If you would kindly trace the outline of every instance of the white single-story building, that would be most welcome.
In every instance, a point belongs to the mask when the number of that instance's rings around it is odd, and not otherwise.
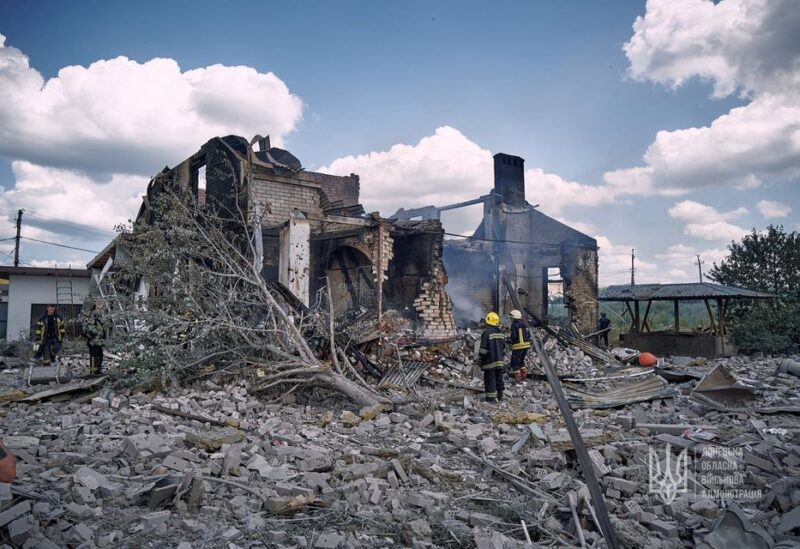
[[[33,325],[39,317],[46,313],[46,306],[52,303],[57,305],[58,312],[65,321],[68,335],[76,335],[80,334],[79,317],[82,305],[89,292],[90,271],[86,269],[48,268],[0,266],[0,336],[7,341],[11,341],[29,338]]]

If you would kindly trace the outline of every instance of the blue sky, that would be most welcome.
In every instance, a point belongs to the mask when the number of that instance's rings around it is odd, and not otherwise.
[[[463,200],[490,188],[489,154],[505,151],[526,158],[529,202],[597,237],[601,247],[601,282],[622,281],[630,246],[642,259],[640,277],[645,281],[695,280],[697,270],[690,262],[698,252],[710,263],[721,258],[731,237],[776,222],[795,230],[800,208],[800,152],[798,100],[798,46],[786,39],[778,51],[763,42],[766,28],[772,36],[798,36],[800,29],[790,3],[725,0],[716,5],[701,0],[590,2],[502,2],[492,6],[477,2],[279,2],[193,3],[25,2],[7,0],[0,5],[0,34],[5,37],[5,68],[0,55],[0,92],[16,92],[16,104],[0,110],[0,209],[9,218],[21,206],[34,213],[29,236],[97,250],[114,223],[132,216],[149,174],[184,159],[218,130],[245,135],[268,131],[312,169],[361,174],[364,205],[388,215],[397,207]],[[36,265],[47,260],[82,262],[92,255],[26,242],[23,256]],[[474,210],[446,218],[451,230],[463,232],[476,223]],[[70,221],[92,230],[44,221],[47,217]],[[174,60],[175,66],[152,66],[155,58]],[[29,59],[20,79],[19,58]],[[745,30],[726,39],[733,28]],[[242,65],[253,72],[231,70]]]

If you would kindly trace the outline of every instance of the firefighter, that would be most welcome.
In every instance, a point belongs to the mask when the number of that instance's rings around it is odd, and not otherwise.
[[[505,336],[500,329],[500,316],[494,312],[489,312],[485,317],[486,328],[482,331],[479,353],[479,362],[484,374],[485,394],[485,401],[490,402],[502,401],[504,389],[504,366]]]
[[[525,365],[525,359],[529,349],[531,348],[531,337],[529,329],[527,325],[522,318],[522,313],[516,309],[509,312],[512,322],[508,342],[512,351],[509,372],[518,382],[527,379],[527,369]]]
[[[608,339],[611,323],[610,319],[608,319],[606,314],[607,313],[603,312],[598,320],[597,325],[597,329],[599,333],[599,337],[602,341],[605,347],[608,347],[609,339]]]
[[[95,376],[103,375],[102,368],[104,356],[103,349],[107,335],[102,315],[104,306],[103,301],[96,301],[90,313],[83,318],[83,334],[86,339],[89,352],[89,376]]]
[[[51,362],[55,361],[57,353],[60,351],[65,334],[65,325],[64,321],[56,312],[56,306],[53,304],[48,304],[46,314],[39,318],[36,324],[36,329],[35,334],[38,348],[34,356],[36,359],[42,358],[42,366],[49,366]]]

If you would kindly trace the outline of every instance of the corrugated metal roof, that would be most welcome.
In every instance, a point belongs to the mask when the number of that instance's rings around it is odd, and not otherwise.
[[[652,284],[620,285],[610,286],[601,291],[599,299],[603,301],[638,301],[661,300],[680,300],[730,298],[773,298],[777,296],[768,293],[707,282],[702,283]]]

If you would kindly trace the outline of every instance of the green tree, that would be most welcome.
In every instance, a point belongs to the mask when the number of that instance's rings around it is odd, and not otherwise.
[[[786,233],[783,227],[770,225],[765,232],[752,231],[739,242],[733,242],[728,246],[729,256],[718,265],[715,262],[708,276],[717,283],[773,293],[778,297],[773,300],[761,300],[733,303],[729,314],[732,340],[742,351],[780,352],[800,343],[800,234],[796,232]]]

